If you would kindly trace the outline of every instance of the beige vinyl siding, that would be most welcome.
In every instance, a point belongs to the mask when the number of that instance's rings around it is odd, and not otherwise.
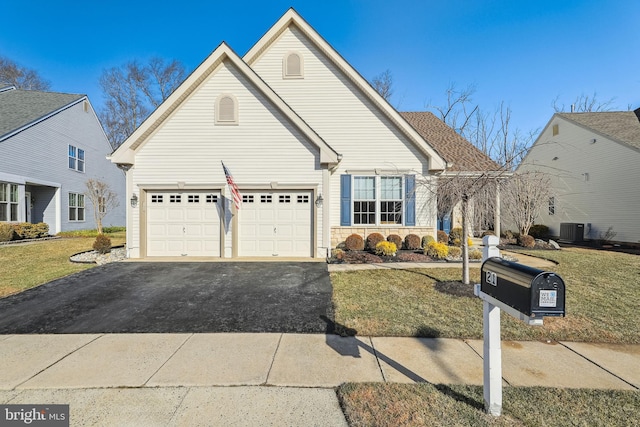
[[[557,116],[539,138],[519,170],[537,170],[549,173],[552,180],[555,193],[555,215],[549,215],[546,205],[537,222],[548,225],[554,235],[559,235],[560,223],[585,223],[585,238],[596,239],[611,226],[617,234],[613,240],[631,242],[640,242],[640,229],[638,225],[638,212],[640,212],[640,170],[637,166],[640,162],[640,152],[627,146],[594,133],[580,126],[575,125]],[[559,135],[552,136],[553,124],[558,124]],[[588,174],[587,181],[584,174]],[[587,224],[591,224],[590,230]]]
[[[409,172],[421,175],[428,175],[428,160],[396,127],[363,92],[295,27],[291,26],[282,33],[278,39],[251,66],[334,150],[344,157],[331,177],[331,226],[339,226],[339,205],[340,174],[347,173],[361,174],[353,171],[379,170]],[[283,79],[283,57],[292,50],[304,56],[304,79]],[[417,207],[417,212],[431,211],[429,203]],[[425,192],[416,199],[417,201],[429,199]],[[418,222],[428,221],[423,215]]]
[[[240,190],[268,188],[273,184],[277,188],[295,187],[318,188],[321,192],[322,178],[318,148],[309,141],[229,63],[225,62],[171,115],[138,151],[133,176],[133,188],[140,186],[164,186],[177,188],[178,182],[183,182],[187,187],[197,185],[223,189],[223,196],[227,191],[221,161],[229,168]],[[215,125],[215,110],[216,98],[223,93],[232,94],[238,102],[238,125]],[[225,256],[230,256],[232,241],[232,228],[228,227],[225,238]],[[318,210],[318,234],[316,241],[321,242],[322,211]],[[140,219],[134,216],[132,226],[137,227]],[[140,235],[137,229],[132,236]],[[140,242],[132,242],[137,247]]]

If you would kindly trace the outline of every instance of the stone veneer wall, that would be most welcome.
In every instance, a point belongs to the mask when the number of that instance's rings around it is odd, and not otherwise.
[[[355,233],[360,235],[365,239],[371,233],[377,232],[386,237],[392,234],[396,234],[400,236],[404,239],[407,234],[415,234],[421,237],[421,238],[427,235],[430,235],[436,238],[436,230],[432,227],[332,227],[331,232],[331,247],[334,248],[345,241],[348,236]]]

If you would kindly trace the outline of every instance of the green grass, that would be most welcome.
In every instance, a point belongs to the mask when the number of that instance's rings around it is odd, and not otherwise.
[[[371,383],[349,383],[338,387],[337,394],[350,427],[403,426],[598,426],[632,426],[640,417],[640,392],[634,391],[572,389],[562,389],[535,387],[504,387],[503,392],[503,409],[501,417],[493,417],[483,411],[482,386],[416,384]]]
[[[11,295],[67,275],[91,268],[96,265],[71,263],[68,258],[75,253],[91,250],[96,237],[77,237],[75,238],[65,238],[0,246],[0,260],[3,266],[2,275],[0,282],[0,297]],[[125,241],[125,234],[123,230],[109,235],[113,246],[122,245]]]
[[[372,336],[410,336],[482,339],[482,303],[478,298],[454,296],[436,290],[436,283],[461,279],[461,268],[447,269],[395,270],[368,270],[331,273],[334,290],[335,319],[337,324],[356,330],[359,335]],[[544,252],[545,256],[559,263],[553,270],[557,271],[565,281],[567,296],[565,318],[545,318],[543,327],[530,327],[502,313],[502,339],[509,340],[558,340],[615,343],[640,343],[640,309],[640,257],[627,254],[580,249],[566,249],[561,251]],[[471,270],[471,282],[479,282],[478,268]],[[539,256],[541,252],[529,252]]]

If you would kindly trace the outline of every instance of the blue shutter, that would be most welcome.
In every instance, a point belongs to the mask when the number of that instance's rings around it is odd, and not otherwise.
[[[340,215],[340,226],[351,226],[351,175],[346,175],[341,175],[340,194],[341,192]]]
[[[415,207],[415,176],[411,175],[405,176],[405,226],[416,226]]]

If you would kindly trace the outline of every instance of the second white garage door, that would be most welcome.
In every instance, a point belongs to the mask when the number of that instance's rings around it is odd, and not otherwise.
[[[219,208],[220,196],[218,192],[149,192],[147,199],[147,256],[197,256],[220,257],[220,212]]]
[[[239,256],[269,257],[273,256],[292,257],[313,257],[312,248],[313,213],[312,191],[265,191],[248,192],[242,191],[243,202],[239,212]]]

